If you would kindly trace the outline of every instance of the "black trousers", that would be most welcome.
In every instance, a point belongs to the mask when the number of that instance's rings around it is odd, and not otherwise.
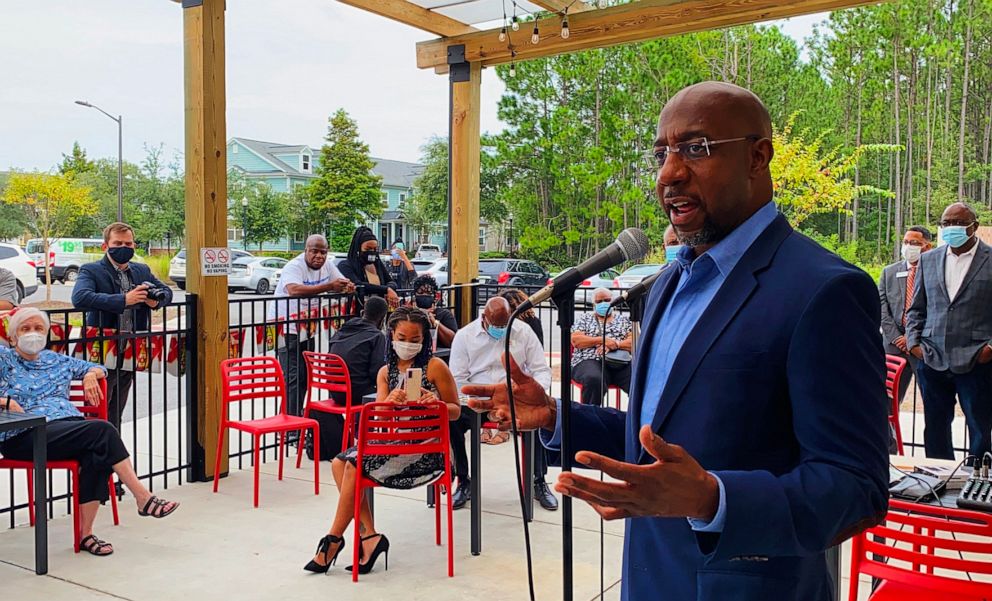
[[[119,432],[123,414],[127,403],[134,377],[134,371],[116,370],[108,370],[107,383],[108,405],[108,420]]]
[[[314,350],[316,340],[312,337],[300,344],[298,334],[285,334],[285,346],[277,350],[277,356],[284,374],[287,394],[287,414],[295,416],[301,416],[308,388],[306,366],[302,352]]]
[[[462,406],[460,417],[449,423],[450,440],[453,459],[455,465],[454,474],[460,481],[467,481],[471,478],[469,462],[466,447],[466,434],[471,432],[474,410]],[[546,451],[539,440],[535,440],[534,475],[535,481],[544,480],[547,472],[547,464]]]
[[[582,404],[601,406],[609,386],[614,385],[629,393],[631,377],[631,368],[630,364],[620,367],[614,366],[607,363],[603,372],[601,360],[596,359],[586,359],[572,367],[572,379],[582,385],[581,400]]]
[[[95,501],[105,502],[109,499],[108,478],[113,472],[112,466],[130,457],[117,430],[108,422],[100,420],[84,420],[80,418],[68,418],[47,423],[46,427],[48,460],[52,461],[73,459],[79,462],[79,489],[76,493],[80,504]],[[24,461],[31,461],[33,454],[31,433],[26,432],[0,443],[0,452],[6,458]]]
[[[925,426],[924,433],[925,450],[927,458],[953,459],[952,424],[956,399],[960,402],[966,421],[970,443],[969,454],[980,457],[986,452],[992,450],[992,364],[976,365],[969,373],[955,374],[949,371],[935,371],[921,362],[917,371],[917,377],[923,394]]]

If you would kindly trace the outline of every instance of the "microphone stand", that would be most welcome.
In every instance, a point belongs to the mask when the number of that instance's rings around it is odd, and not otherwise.
[[[571,407],[572,397],[571,374],[571,330],[574,323],[574,289],[570,287],[553,294],[552,301],[558,312],[558,321],[561,337],[560,345],[561,419],[562,432],[561,445],[561,467],[563,472],[572,471],[573,458],[574,454],[571,441]],[[563,601],[573,601],[573,546],[572,536],[573,518],[571,497],[562,495],[562,523]]]
[[[638,346],[640,335],[640,324],[643,318],[643,302],[646,295],[642,295],[635,300],[627,302],[630,314],[630,319],[633,325],[632,334],[632,340],[631,353],[632,359]]]

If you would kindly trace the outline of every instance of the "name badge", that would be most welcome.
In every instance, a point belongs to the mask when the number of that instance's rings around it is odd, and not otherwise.
[[[896,277],[899,278],[904,278],[908,277],[909,272],[907,271],[896,272]]]

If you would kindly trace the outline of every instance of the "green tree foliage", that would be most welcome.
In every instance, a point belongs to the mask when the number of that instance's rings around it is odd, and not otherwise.
[[[255,243],[260,251],[266,241],[276,241],[290,233],[290,194],[276,192],[267,183],[247,178],[233,170],[228,179],[230,206],[230,213],[233,219],[233,224],[243,230],[245,245]]]
[[[69,235],[80,223],[96,213],[97,205],[91,194],[91,189],[77,182],[73,174],[22,173],[14,172],[10,176],[5,188],[2,199],[4,203],[22,207],[28,216],[28,225],[32,234],[42,239],[45,257],[47,257],[51,240]],[[48,262],[45,262],[47,287],[46,300],[51,300],[51,279]]]
[[[73,143],[73,147],[69,155],[62,153],[63,159],[58,168],[59,173],[64,174],[73,173],[78,175],[84,173],[92,171],[94,167],[93,161],[89,160],[84,149],[79,145],[78,141]]]
[[[356,223],[366,222],[381,215],[381,178],[371,172],[376,163],[370,158],[368,145],[360,139],[357,124],[342,108],[330,117],[328,130],[315,171],[316,178],[307,185],[308,214],[330,234],[332,248],[336,251],[347,250]]]

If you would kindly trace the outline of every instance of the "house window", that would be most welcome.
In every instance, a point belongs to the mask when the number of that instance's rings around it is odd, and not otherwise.
[[[293,241],[296,243],[305,243],[306,239],[305,235],[299,233],[295,233],[293,237]]]
[[[305,173],[310,171],[310,155],[308,155],[304,154],[302,158],[302,169]]]
[[[405,201],[406,199],[406,194],[404,193],[400,193],[399,196],[399,202],[401,206]]]
[[[480,228],[479,231],[479,244],[480,248],[484,248],[486,244],[486,229],[484,228]]]
[[[231,153],[234,154],[238,154],[238,146],[237,144],[233,144],[231,148]]]
[[[240,230],[236,228],[227,228],[227,239],[230,241],[237,241],[241,239]]]
[[[382,192],[381,193],[381,200],[382,208],[386,210],[388,210],[389,205],[388,198],[388,193],[384,191]]]

